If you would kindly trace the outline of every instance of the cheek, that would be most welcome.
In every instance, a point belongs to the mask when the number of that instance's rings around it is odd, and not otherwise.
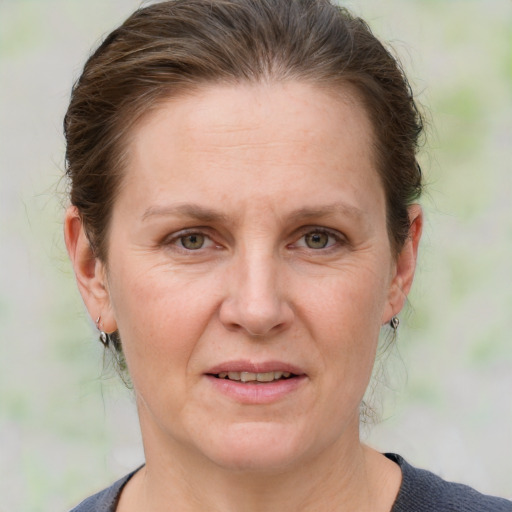
[[[331,387],[340,387],[339,392],[347,396],[358,396],[364,392],[372,370],[381,326],[381,319],[387,296],[387,281],[379,277],[386,274],[371,271],[371,266],[366,272],[359,267],[357,273],[348,269],[335,278],[331,277],[322,283],[304,300],[302,310],[308,328],[317,343],[326,377]]]
[[[159,269],[146,269],[140,273],[132,272],[126,273],[126,266],[118,266],[119,274],[112,276],[110,290],[112,304],[129,370],[135,384],[144,373],[144,379],[156,380],[169,371],[181,374],[186,374],[191,356],[217,307],[218,299],[215,292],[218,288],[213,278],[200,279],[194,286],[179,274]],[[122,278],[130,274],[130,279]]]
[[[346,343],[361,344],[368,344],[379,332],[382,312],[386,304],[389,287],[389,283],[385,276],[390,271],[386,268],[375,270],[376,265],[359,263],[345,266],[335,275],[330,275],[313,283],[308,294],[303,296],[302,305],[302,310],[309,313],[309,317],[313,325],[323,329],[330,340],[343,339]],[[323,320],[314,323],[315,318]],[[373,337],[368,337],[373,332]]]

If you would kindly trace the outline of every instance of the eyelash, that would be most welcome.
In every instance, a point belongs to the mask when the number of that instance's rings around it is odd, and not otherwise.
[[[210,242],[209,245],[219,247],[218,244],[216,244],[205,230],[201,228],[197,228],[192,230],[179,232],[164,240],[163,245],[168,246],[173,246],[177,248],[177,249],[186,253],[197,252],[201,250],[201,249],[205,249],[204,244],[196,249],[190,249],[183,246],[183,240],[189,237],[193,236],[204,237],[206,243]]]
[[[302,250],[325,253],[347,244],[346,238],[338,232],[324,228],[309,226],[302,229],[299,238],[294,242],[286,246],[291,248],[296,247]],[[168,246],[172,246],[185,253],[198,252],[205,249],[214,248],[221,248],[220,244],[216,244],[204,228],[197,228],[192,230],[179,232],[164,240],[163,245]],[[325,235],[334,241],[325,247],[313,248],[307,246],[305,240],[303,245],[298,245],[300,241],[305,239],[308,235],[316,235],[315,234]],[[183,246],[183,240],[192,236],[204,237],[207,247],[202,245],[196,249],[191,249]]]
[[[308,247],[304,241],[304,246],[297,246],[302,249],[309,250],[309,251],[318,252],[322,251],[324,253],[339,248],[339,247],[347,244],[347,241],[345,237],[336,231],[320,227],[309,226],[304,229],[302,234],[298,240],[291,245],[296,247],[299,241],[304,240],[308,235],[312,235],[317,234],[325,235],[331,239],[333,239],[333,243],[324,247],[316,248]]]

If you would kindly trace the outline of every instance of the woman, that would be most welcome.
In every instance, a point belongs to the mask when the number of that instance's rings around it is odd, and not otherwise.
[[[398,328],[398,316],[412,284],[423,219],[418,200],[422,184],[415,149],[423,126],[407,82],[400,68],[362,21],[324,0],[180,0],[157,4],[138,11],[106,39],[88,62],[74,89],[65,122],[71,201],[65,220],[66,241],[82,297],[106,347],[113,347],[133,381],[147,464],[78,506],[75,511],[332,510],[383,511],[512,510],[512,504],[442,480],[408,465],[400,456],[379,454],[359,442],[359,422],[362,399],[370,378],[380,330]]]

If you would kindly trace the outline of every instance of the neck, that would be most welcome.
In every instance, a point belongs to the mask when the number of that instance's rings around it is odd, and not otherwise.
[[[360,443],[357,428],[334,445],[328,447],[321,453],[301,463],[296,461],[293,466],[266,471],[257,471],[225,469],[178,443],[166,450],[161,449],[162,444],[144,433],[146,458],[146,465],[131,481],[122,495],[118,510],[122,512],[136,510],[167,511],[170,503],[173,509],[185,512],[197,512],[206,510],[227,512],[273,510],[310,512],[353,511],[389,512],[398,490],[401,476],[398,466]]]

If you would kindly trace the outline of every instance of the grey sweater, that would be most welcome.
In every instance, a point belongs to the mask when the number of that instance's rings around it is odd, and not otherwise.
[[[482,495],[470,487],[460,484],[447,482],[427,471],[414,468],[398,455],[392,454],[385,454],[389,459],[395,462],[402,468],[402,482],[400,490],[391,512],[512,512],[512,502],[504,499]],[[123,487],[134,473],[131,473],[118,481],[108,488],[88,498],[70,512],[115,512],[118,500]]]

